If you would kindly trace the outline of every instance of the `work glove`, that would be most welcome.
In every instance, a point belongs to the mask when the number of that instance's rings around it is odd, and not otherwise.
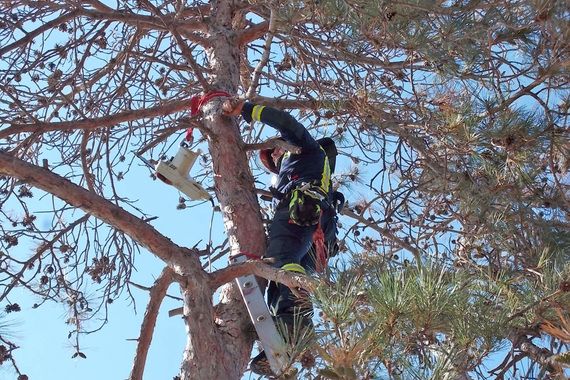
[[[245,101],[246,100],[235,97],[230,98],[226,99],[222,105],[222,111],[224,115],[229,116],[239,116],[243,107]]]
[[[322,199],[322,196],[316,192],[306,189],[298,188],[292,191],[289,203],[289,212],[290,222],[302,226],[311,226],[319,223],[321,214],[321,208],[320,204]]]

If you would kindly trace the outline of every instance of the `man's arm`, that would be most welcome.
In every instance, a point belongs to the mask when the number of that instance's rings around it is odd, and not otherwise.
[[[259,121],[272,127],[278,130],[283,138],[288,142],[308,149],[319,149],[319,145],[309,133],[306,128],[287,112],[270,107],[245,102],[242,108],[241,115],[247,122],[251,122],[252,120]]]
[[[288,142],[306,149],[319,149],[319,145],[302,124],[301,124],[288,113],[271,107],[259,105],[232,99],[225,102],[222,108],[227,116],[237,116],[239,113],[248,123],[253,120],[262,122],[278,130],[283,138]]]

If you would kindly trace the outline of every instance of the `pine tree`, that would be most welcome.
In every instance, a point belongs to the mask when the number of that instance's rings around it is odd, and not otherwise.
[[[227,258],[227,253],[262,255],[265,247],[264,220],[268,204],[255,198],[257,182],[265,179],[253,152],[268,135],[264,128],[221,115],[219,97],[206,104],[199,116],[189,116],[190,97],[218,89],[263,104],[291,110],[316,137],[333,136],[341,153],[334,185],[349,196],[340,219],[340,254],[331,260],[332,270],[320,278],[311,298],[320,313],[314,338],[299,337],[292,350],[299,353],[307,378],[349,379],[353,378],[450,379],[497,378],[564,378],[570,335],[568,189],[569,29],[564,1],[503,1],[409,2],[320,0],[277,2],[222,0],[188,2],[140,0],[31,2],[10,0],[0,9],[0,107],[1,303],[9,307],[14,288],[21,287],[40,297],[37,313],[44,302],[62,302],[69,307],[75,353],[80,357],[84,322],[106,312],[106,305],[130,291],[133,268],[140,256],[151,254],[164,262],[165,269],[149,289],[150,298],[130,378],[141,379],[159,307],[170,284],[178,282],[189,335],[180,373],[181,379],[238,379],[244,374],[254,339],[246,311],[232,283],[235,277],[247,272],[295,286],[308,284],[257,262],[210,271],[201,257]],[[222,241],[186,248],[177,245],[150,224],[154,218],[121,184],[135,174],[135,151],[155,161],[167,154],[189,126],[201,132],[194,146],[206,149],[197,177],[216,196],[227,236]],[[49,210],[51,227],[38,226],[38,212]],[[211,351],[218,353],[219,367],[209,366]],[[488,361],[501,354],[501,365],[489,369]],[[222,286],[220,301],[213,305],[213,293]],[[176,207],[183,211],[190,203],[183,197]],[[32,252],[15,248],[34,243]]]

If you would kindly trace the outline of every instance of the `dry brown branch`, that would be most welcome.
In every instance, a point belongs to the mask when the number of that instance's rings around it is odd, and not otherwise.
[[[61,24],[74,18],[80,14],[80,10],[74,10],[69,13],[63,15],[42,25],[42,26],[28,33],[23,37],[12,43],[0,48],[0,56],[4,55],[8,52],[16,48],[24,46],[32,42],[35,38],[49,30],[54,28]]]
[[[185,58],[193,70],[194,76],[195,74],[204,92],[207,92],[210,88],[208,81],[204,78],[203,74],[204,70],[200,68],[193,57],[192,51],[187,45],[185,41],[176,30],[170,29],[175,39]]]
[[[19,133],[34,132],[44,133],[52,131],[79,130],[89,130],[107,127],[112,127],[120,123],[148,118],[152,118],[177,112],[183,111],[189,108],[189,100],[174,100],[161,105],[144,109],[127,111],[95,119],[61,122],[29,124],[21,124],[15,123],[10,127],[0,130],[0,139],[3,139],[11,135]]]
[[[130,376],[130,380],[142,380],[146,363],[147,356],[152,340],[154,330],[160,307],[169,287],[174,282],[173,278],[174,274],[171,268],[165,267],[150,290],[149,295],[149,300],[141,326],[135,357]]]
[[[4,290],[0,296],[0,301],[4,300],[5,298],[16,285],[20,282],[23,277],[25,271],[29,269],[36,261],[36,260],[40,259],[45,252],[53,247],[54,244],[58,242],[65,234],[73,229],[77,226],[87,221],[91,216],[90,214],[85,214],[85,215],[66,226],[65,228],[60,231],[48,242],[43,243],[36,251],[36,253],[26,261],[19,273],[15,274],[11,283],[6,286]]]
[[[271,267],[263,262],[258,260],[249,260],[241,264],[231,265],[227,267],[213,272],[209,274],[210,278],[209,281],[212,289],[216,289],[225,284],[239,277],[251,274],[264,278],[270,281],[274,281],[285,285],[293,289],[302,288],[312,292],[315,288],[316,284],[314,280],[304,275],[297,274]]]
[[[245,45],[250,42],[260,38],[267,32],[269,26],[269,22],[264,21],[247,28],[242,31],[238,33],[238,37],[239,45],[241,46]]]
[[[271,8],[270,13],[270,17],[266,40],[265,40],[262,57],[253,72],[253,75],[250,83],[245,95],[246,100],[253,97],[256,92],[263,69],[268,63],[271,51],[271,46],[273,39],[275,31],[275,10]]]

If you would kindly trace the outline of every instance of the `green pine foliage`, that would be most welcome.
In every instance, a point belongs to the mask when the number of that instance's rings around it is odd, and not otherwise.
[[[489,362],[489,356],[501,352],[509,345],[505,338],[511,332],[550,321],[551,325],[561,325],[563,312],[568,315],[568,293],[563,293],[544,302],[557,289],[538,280],[526,278],[516,273],[485,273],[473,268],[454,268],[430,261],[417,265],[408,264],[403,266],[367,261],[365,272],[358,262],[342,272],[332,274],[333,282],[324,281],[313,296],[316,309],[320,311],[321,323],[317,328],[317,343],[312,347],[318,352],[320,360],[318,373],[326,379],[381,378],[390,376],[394,378],[440,379],[460,369],[459,373],[481,371]],[[559,273],[551,277],[559,284],[568,279],[567,274]]]

